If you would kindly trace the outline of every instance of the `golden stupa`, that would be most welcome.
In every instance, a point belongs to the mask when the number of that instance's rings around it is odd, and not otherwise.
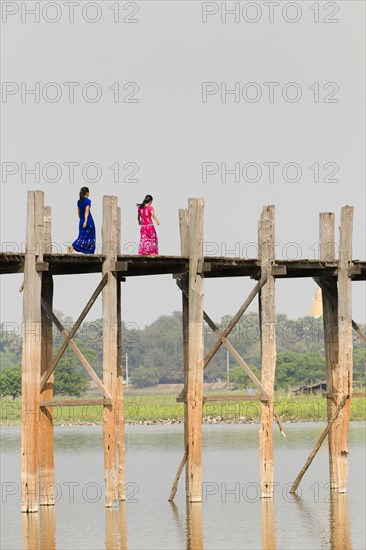
[[[310,311],[310,316],[316,318],[320,317],[323,315],[322,302],[322,292],[320,287],[317,287],[316,291],[314,295]]]

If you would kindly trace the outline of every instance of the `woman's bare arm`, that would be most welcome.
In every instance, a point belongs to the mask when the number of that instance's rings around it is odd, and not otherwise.
[[[152,210],[151,215],[152,217],[155,221],[157,225],[160,225],[160,221],[158,219],[155,214],[155,212],[156,211]]]

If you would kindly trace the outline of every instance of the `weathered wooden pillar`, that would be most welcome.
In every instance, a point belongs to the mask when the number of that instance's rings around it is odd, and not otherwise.
[[[187,355],[186,420],[187,454],[188,498],[190,502],[202,502],[202,421],[204,352],[203,329],[204,282],[202,273],[203,263],[203,225],[204,199],[189,199],[189,225],[188,230],[189,244],[189,269],[188,292],[189,305],[188,310],[188,336]]]
[[[39,449],[40,457],[40,469],[39,473],[40,491],[40,505],[55,505],[54,481],[54,450],[53,427],[53,407],[42,407],[40,410],[40,445]],[[49,369],[52,363],[53,345],[52,321],[47,315],[43,307],[41,312],[42,328],[42,344],[41,367],[41,377]],[[42,251],[44,253],[52,253],[51,246],[51,207],[44,207],[44,225]],[[53,297],[53,280],[52,276],[46,270],[42,275],[42,281],[41,294],[43,299],[52,311]],[[52,401],[53,397],[54,375],[52,374],[48,380],[45,387],[40,396],[40,401]]]
[[[338,301],[337,282],[331,278],[322,278],[320,282],[322,289],[322,299],[325,353],[327,392],[327,415],[328,421],[333,416],[338,404],[337,398],[339,386],[338,357]],[[320,261],[335,261],[334,217],[334,213],[320,213]],[[338,418],[331,425],[328,436],[329,463],[330,481],[331,489],[338,488],[338,437],[339,421]]]
[[[267,279],[260,291],[260,324],[262,360],[261,365],[261,383],[270,399],[261,403],[260,442],[260,464],[261,498],[271,498],[273,494],[274,470],[273,435],[274,401],[274,385],[276,358],[276,347],[275,326],[276,322],[275,301],[275,280],[270,271],[275,260],[275,207],[271,205],[263,208],[259,224],[259,257],[261,264],[261,276],[267,275]]]
[[[42,347],[41,338],[41,273],[37,272],[36,260],[39,249],[39,244],[42,240],[44,207],[44,196],[42,191],[29,191],[27,198],[27,222],[26,249],[24,271],[23,311],[22,340],[22,419],[21,442],[21,512],[38,512],[39,425],[40,380]]]
[[[349,396],[343,408],[339,414],[339,445],[338,449],[339,465],[339,492],[342,493],[346,492],[348,476],[348,456],[349,452],[348,443],[348,437],[352,395],[353,357],[352,324],[352,288],[351,279],[349,275],[349,269],[352,258],[352,238],[353,216],[353,207],[345,206],[341,211],[338,280],[338,319],[339,341],[339,401],[345,396]]]
[[[120,501],[126,500],[125,483],[125,426],[124,407],[123,384],[122,359],[122,323],[121,300],[121,277],[117,277],[117,440],[118,462],[118,497]],[[118,206],[117,211],[117,254],[121,254],[121,210]]]
[[[184,377],[184,441],[185,453],[187,453],[188,447],[187,417],[188,413],[187,402],[188,372],[188,313],[189,309],[188,290],[188,278],[187,274],[183,274],[180,278],[183,288],[186,292],[182,292],[182,319],[183,341],[183,355]],[[188,223],[188,209],[179,209],[179,216],[180,237],[181,249],[181,254],[184,258],[189,256],[189,246]],[[186,492],[188,498],[188,468],[186,468],[186,474],[185,478]]]
[[[102,244],[102,252],[105,258],[103,264],[102,271],[103,275],[108,274],[108,280],[102,292],[103,342],[103,384],[112,397],[112,404],[104,407],[103,425],[104,443],[105,502],[106,507],[111,507],[118,496],[118,481],[116,455],[117,451],[117,376],[118,350],[117,277],[115,271],[115,265],[117,258],[117,236],[118,232],[117,227],[118,214],[117,209],[117,197],[109,196],[103,196],[103,205]]]

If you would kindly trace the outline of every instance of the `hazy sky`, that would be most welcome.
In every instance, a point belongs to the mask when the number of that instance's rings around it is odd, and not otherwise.
[[[353,258],[365,259],[365,86],[365,5],[362,1],[314,2],[233,2],[165,1],[119,2],[106,0],[101,2],[2,2],[2,137],[1,232],[2,250],[20,250],[25,238],[26,190],[44,189],[46,203],[52,207],[53,241],[60,251],[77,236],[76,202],[80,186],[89,185],[99,244],[103,194],[117,194],[122,211],[122,247],[126,253],[135,253],[139,235],[135,206],[149,192],[162,225],[158,228],[160,254],[179,255],[178,209],[186,206],[188,197],[205,197],[205,253],[256,257],[257,225],[263,204],[276,204],[276,249],[278,258],[318,258],[318,212],[335,211],[337,229],[342,205],[355,206]],[[129,279],[123,286],[123,320],[142,326],[181,307],[180,293],[170,275]],[[206,280],[205,309],[216,320],[238,308],[255,283],[247,278]],[[55,308],[76,318],[99,281],[99,275],[55,277]],[[277,311],[294,318],[308,314],[316,285],[309,279],[277,281]],[[23,297],[18,291],[23,276],[8,275],[1,278],[1,322],[20,322]],[[353,282],[354,320],[365,323],[365,284]],[[100,302],[91,309],[89,321],[101,316]]]

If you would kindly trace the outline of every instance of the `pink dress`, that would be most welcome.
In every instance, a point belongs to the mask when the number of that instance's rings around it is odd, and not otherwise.
[[[153,208],[150,204],[141,209],[139,207],[138,211],[140,215],[141,223],[140,228],[140,232],[139,255],[158,255],[158,240],[155,228],[152,221],[152,216]]]

